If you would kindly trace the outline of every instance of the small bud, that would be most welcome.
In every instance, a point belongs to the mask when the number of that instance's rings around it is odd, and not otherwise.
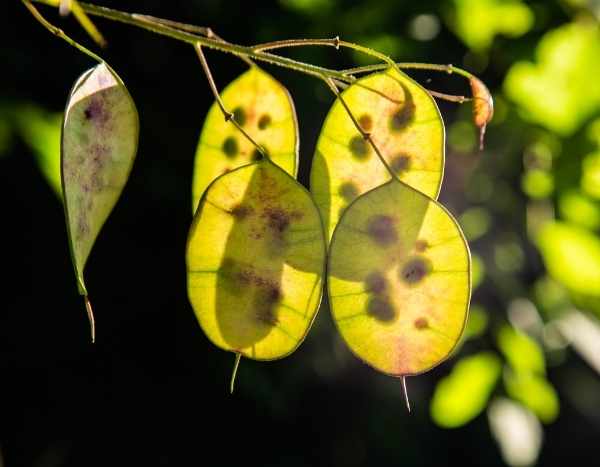
[[[484,137],[487,124],[492,120],[494,111],[493,108],[493,99],[488,89],[482,81],[475,77],[470,77],[470,83],[473,100],[473,121],[480,131],[480,150],[482,150]]]

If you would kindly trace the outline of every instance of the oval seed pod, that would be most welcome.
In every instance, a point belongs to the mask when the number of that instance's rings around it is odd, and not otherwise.
[[[385,71],[371,74],[358,80],[345,90],[341,95],[363,131],[369,134],[389,165],[401,180],[432,198],[437,198],[443,174],[445,136],[443,122],[435,101],[422,87],[404,74],[390,67]],[[343,210],[359,195],[390,180],[390,175],[368,142],[363,138],[338,97],[330,110],[321,131],[312,165],[310,186],[324,221],[328,238],[330,238]]]
[[[336,324],[348,346],[359,358],[380,371],[398,377],[417,374],[429,370],[447,357],[458,342],[466,322],[470,296],[470,256],[467,244],[457,223],[440,204],[401,182],[394,179],[360,196],[346,209],[335,230],[330,247],[328,266],[328,285],[331,310]]]
[[[305,337],[315,316],[321,299],[322,279],[325,260],[325,243],[322,225],[318,211],[309,193],[289,175],[266,158],[259,162],[241,167],[217,178],[204,193],[197,210],[188,236],[187,253],[188,295],[200,325],[210,340],[220,348],[257,360],[268,360],[281,358],[294,351]]]
[[[252,67],[227,86],[221,94],[224,106],[232,111],[237,122],[268,154],[271,160],[292,176],[296,177],[299,142],[297,121],[293,102],[285,87],[267,73],[256,66]],[[230,122],[225,121],[222,111],[215,101],[210,108],[203,127],[195,157],[192,194],[194,211],[198,205],[199,199],[208,186],[215,178],[236,168],[258,160],[262,157],[253,144]]]
[[[134,102],[122,81],[105,63],[101,63],[83,74],[76,82],[70,94],[65,110],[61,142],[61,178],[66,220],[72,258],[77,278],[80,293],[85,296],[94,340],[93,320],[83,276],[83,271],[90,252],[101,229],[117,201],[129,176],[137,150],[139,127],[138,115]]]

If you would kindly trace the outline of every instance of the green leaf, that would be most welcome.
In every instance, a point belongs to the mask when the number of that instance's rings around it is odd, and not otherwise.
[[[582,165],[582,172],[581,187],[583,191],[591,197],[600,200],[600,150],[599,150],[585,156]]]
[[[590,117],[600,110],[600,86],[595,85],[591,77],[600,76],[600,32],[596,24],[581,21],[563,26],[547,33],[539,43],[536,51],[537,63],[521,61],[513,65],[507,74],[504,84],[505,93],[517,103],[524,118],[542,125],[551,130],[565,136],[572,134]]]
[[[524,333],[505,325],[500,330],[497,337],[497,342],[500,349],[513,369],[519,373],[526,373],[545,374],[545,359],[543,351],[536,341]]]
[[[490,47],[495,36],[502,35],[513,37],[518,37],[524,34],[534,25],[534,15],[530,8],[519,0],[454,0],[454,7],[450,16],[450,26],[465,44],[475,51],[480,52],[484,51]]]
[[[484,352],[461,359],[454,367],[450,374],[440,380],[436,386],[430,407],[431,416],[435,423],[445,428],[456,428],[464,425],[476,417],[484,410],[501,372],[501,364],[499,358],[491,352]]]
[[[276,80],[258,67],[253,66],[226,87],[221,95],[224,107],[234,113],[234,118],[251,137],[266,150],[271,160],[292,176],[296,176],[299,144],[297,120],[293,103],[287,90]],[[204,123],[195,157],[192,194],[194,211],[202,195],[212,181],[219,176],[241,166],[258,160],[261,156],[254,145],[230,122],[225,121],[222,111],[215,101],[211,107]]]
[[[371,74],[357,81],[342,93],[342,97],[364,131],[370,133],[373,141],[389,164],[402,181],[433,198],[437,198],[442,180],[444,157],[444,129],[442,120],[435,102],[422,87],[402,73],[392,68],[382,72]],[[352,201],[362,194],[390,180],[390,175],[366,140],[362,138],[339,98],[333,104],[325,121],[318,140],[311,172],[311,190],[323,218],[328,238],[330,238],[341,214]]]
[[[339,330],[352,351],[368,364],[385,373],[396,376],[413,375],[430,369],[446,358],[457,344],[465,326],[470,295],[470,260],[468,247],[457,223],[441,205],[416,190],[397,180],[392,180],[356,199],[345,211],[336,228],[331,242],[328,266],[330,307]]]
[[[294,351],[305,337],[316,314],[320,302],[326,248],[322,225],[318,211],[309,193],[289,175],[266,158],[259,162],[241,167],[216,179],[205,191],[195,215],[188,239],[187,251],[188,295],[200,324],[209,339],[220,348],[257,360],[267,360],[281,358]]]
[[[554,192],[554,180],[551,172],[540,169],[533,169],[525,171],[521,181],[521,185],[524,192],[526,194],[531,198],[536,199],[544,199],[549,197]]]
[[[544,376],[528,373],[506,371],[504,375],[504,384],[508,394],[514,399],[520,402],[527,407],[544,423],[550,423],[555,420],[559,412],[559,400],[556,392],[553,386],[548,382]]]
[[[464,341],[474,338],[480,337],[487,329],[489,319],[487,310],[483,306],[476,304],[472,304],[470,307],[468,319],[463,338]]]
[[[593,297],[600,297],[600,239],[591,232],[572,225],[560,222],[552,222],[543,227],[540,232],[537,241],[542,257],[550,275],[556,280],[564,285],[573,292],[584,294]]]
[[[60,151],[61,131],[63,115],[59,113],[50,113],[36,106],[30,105],[26,105],[15,109],[15,115],[17,130],[22,138],[32,151],[35,157],[37,165],[50,186],[54,191],[58,197],[62,197],[62,191],[60,169]]]
[[[117,201],[128,178],[137,150],[139,123],[136,107],[123,82],[106,64],[101,63],[83,74],[75,83],[66,106],[62,134],[61,173],[65,211],[73,261],[81,294],[87,295],[83,277],[83,270],[92,247],[102,227]]]
[[[473,254],[471,259],[472,263],[472,289],[475,290],[483,281],[485,277],[486,271],[485,264],[481,257],[477,254]]]
[[[600,201],[593,200],[576,190],[571,190],[561,193],[558,201],[559,211],[562,218],[570,222],[591,230],[595,230],[600,228]]]

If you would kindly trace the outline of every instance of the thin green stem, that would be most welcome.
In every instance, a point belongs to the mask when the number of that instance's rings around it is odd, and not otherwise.
[[[239,351],[236,355],[233,369],[232,374],[230,381],[230,385],[229,390],[230,388],[230,394],[233,394],[234,390],[235,381],[240,362],[242,355]]]
[[[137,14],[133,13],[132,16],[146,22],[162,24],[171,28],[201,35],[209,38],[213,38],[225,43],[228,43],[213,31],[210,27],[203,27],[156,17],[149,15]],[[254,66],[254,62],[246,57],[244,56],[239,56],[240,59],[250,66]]]
[[[406,376],[402,376],[401,378],[402,390],[404,397],[406,406],[409,413],[411,412],[410,402],[409,400],[406,382]]]
[[[395,62],[391,58],[386,55],[368,47],[353,43],[345,41],[339,41],[339,46],[349,48],[370,56],[377,58],[387,63],[387,66],[396,67]]]
[[[219,107],[223,114],[226,122],[230,122],[253,144],[263,157],[268,157],[266,152],[243,128],[236,120],[234,114],[225,108],[214,80],[207,61],[202,50],[202,47],[198,42],[194,47],[200,60],[203,69],[208,81],[211,90]]]
[[[370,48],[346,41],[340,40],[338,35],[334,38],[330,39],[291,39],[275,41],[256,45],[250,47],[255,51],[261,51],[302,46],[331,46],[337,49],[341,47],[349,48],[384,61],[390,66],[395,66],[395,62],[389,57],[382,53]]]
[[[86,310],[90,327],[91,339],[92,344],[95,343],[95,321],[92,307],[88,295],[84,295],[84,298]]]
[[[396,62],[395,65],[400,69],[410,69],[429,70],[443,72],[450,74],[455,73],[469,79],[471,79],[474,75],[467,71],[451,64],[445,65],[424,63],[408,62]],[[379,71],[388,67],[382,64],[372,64],[374,65],[369,65],[342,70],[340,72],[348,76],[375,71]]]
[[[41,14],[34,5],[27,0],[21,0],[24,5],[34,17],[40,23],[53,34],[64,40],[71,45],[98,62],[103,63],[103,59],[65,34],[61,29],[56,27],[47,21]]]
[[[354,125],[365,141],[368,141],[378,157],[392,178],[398,180],[397,176],[388,163],[373,140],[370,133],[365,131],[361,126],[345,101],[332,79],[327,77],[322,77],[332,91],[340,101],[342,105],[351,119]]]
[[[332,46],[339,50],[340,40],[337,35],[335,38],[329,39],[293,39],[274,41],[251,46],[254,51],[263,51],[284,48],[310,45],[311,46]]]
[[[349,77],[337,71],[298,61],[292,59],[263,52],[254,52],[252,48],[229,43],[212,38],[202,36],[189,32],[176,29],[161,23],[152,21],[147,18],[143,20],[133,14],[86,3],[79,3],[82,9],[90,15],[97,16],[135,26],[152,32],[194,45],[198,42],[201,46],[240,56],[245,56],[249,58],[301,72],[321,79],[323,75],[333,77],[343,81],[352,81]],[[36,2],[48,4],[48,0],[32,0]]]
[[[465,102],[471,101],[472,99],[465,96],[459,95],[453,95],[439,92],[424,88],[431,96],[444,100],[461,104]]]

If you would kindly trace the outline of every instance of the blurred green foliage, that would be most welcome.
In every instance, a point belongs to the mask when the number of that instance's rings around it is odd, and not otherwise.
[[[439,425],[446,428],[455,428],[463,425],[470,421],[482,412],[486,407],[488,400],[501,373],[501,361],[494,353],[486,352],[464,358],[454,366],[452,372],[438,383],[432,399],[430,409],[433,420]]]
[[[562,222],[553,222],[547,224],[541,231],[538,238],[538,244],[547,268],[551,276],[566,287],[570,291],[582,297],[600,297],[600,239],[598,235],[580,227]]]
[[[507,74],[504,86],[507,96],[515,101],[522,116],[532,122],[537,123],[560,135],[571,135],[592,116],[596,114],[600,105],[600,87],[596,85],[594,78],[600,75],[600,31],[596,24],[585,22],[574,22],[555,29],[544,35],[536,48],[536,62],[520,61],[514,64]]]
[[[475,52],[484,51],[490,47],[495,36],[500,34],[511,37],[518,37],[526,33],[533,26],[534,18],[533,11],[519,0],[454,0],[453,7],[448,14],[449,23],[451,27],[464,42],[468,46]]]

